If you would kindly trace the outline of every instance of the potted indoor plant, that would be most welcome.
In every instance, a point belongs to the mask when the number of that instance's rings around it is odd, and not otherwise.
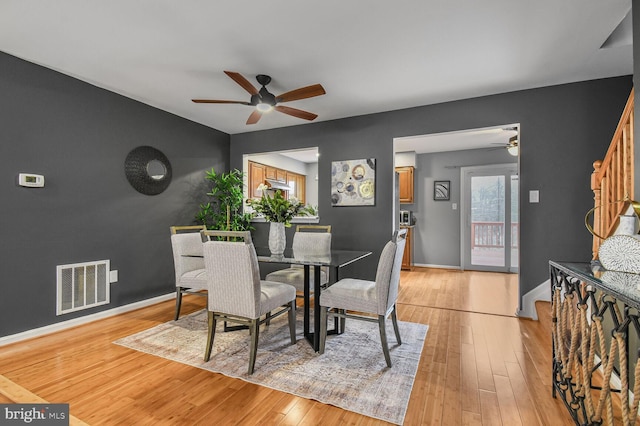
[[[250,213],[242,213],[243,201],[243,174],[240,170],[235,169],[227,173],[217,173],[213,168],[205,173],[206,179],[211,182],[211,191],[206,194],[212,198],[211,201],[200,205],[200,209],[196,216],[196,222],[206,225],[207,229],[218,230],[245,231],[253,229],[250,222],[252,217]]]
[[[269,247],[273,255],[283,255],[286,244],[285,227],[290,227],[292,219],[297,216],[307,216],[309,212],[306,206],[294,198],[286,199],[280,190],[276,190],[271,197],[267,192],[268,186],[261,185],[257,188],[262,191],[262,197],[257,199],[248,199],[246,203],[258,214],[264,217],[267,222],[270,222],[269,239]]]

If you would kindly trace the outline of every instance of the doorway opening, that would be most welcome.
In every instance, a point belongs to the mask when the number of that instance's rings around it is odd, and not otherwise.
[[[510,206],[513,202],[512,212],[517,215],[519,200],[518,187],[520,131],[519,122],[497,126],[394,138],[393,149],[395,167],[414,166],[415,196],[411,204],[400,204],[399,199],[399,187],[394,185],[394,218],[397,226],[398,210],[410,210],[415,221],[414,266],[445,269],[466,269],[465,258],[462,247],[465,240],[461,227],[463,198],[461,168],[498,164],[515,166],[515,172],[508,176],[510,187],[509,192]],[[503,249],[504,253],[509,253],[509,259],[499,263],[502,272],[518,273],[519,264],[519,219],[509,216],[510,222],[502,224],[502,239],[500,243],[517,246],[518,250]],[[436,182],[444,181],[449,183],[449,199],[435,196]],[[519,287],[518,277],[511,275],[508,281]],[[515,230],[510,232],[507,241],[506,228]]]

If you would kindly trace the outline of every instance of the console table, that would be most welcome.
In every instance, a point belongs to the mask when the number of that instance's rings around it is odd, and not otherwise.
[[[577,425],[621,424],[626,425],[635,424],[640,398],[640,365],[638,361],[640,345],[640,275],[605,270],[596,263],[574,263],[549,261],[552,301],[552,393],[554,398],[559,395]],[[630,398],[630,391],[637,397],[633,403]]]

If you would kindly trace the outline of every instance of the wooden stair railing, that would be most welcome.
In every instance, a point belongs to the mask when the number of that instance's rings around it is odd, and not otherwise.
[[[619,214],[624,214],[630,203],[615,202],[623,200],[627,197],[633,199],[634,193],[634,144],[633,140],[634,128],[633,124],[634,116],[634,90],[632,89],[604,160],[598,160],[593,163],[594,170],[591,177],[591,188],[594,193],[594,207],[600,207],[595,209],[593,217],[593,229],[597,235],[606,238],[613,234],[617,226]],[[601,238],[593,236],[593,259],[597,259]]]

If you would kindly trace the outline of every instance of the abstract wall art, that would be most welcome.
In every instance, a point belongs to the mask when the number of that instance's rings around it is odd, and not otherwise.
[[[367,159],[336,161],[332,162],[331,179],[331,200],[332,206],[368,206],[375,205],[375,158]]]

